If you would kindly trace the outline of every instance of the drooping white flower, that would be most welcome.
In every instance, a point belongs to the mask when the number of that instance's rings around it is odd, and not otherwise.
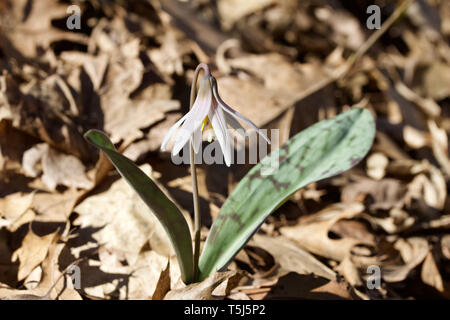
[[[180,126],[181,127],[176,136],[172,154],[177,155],[187,142],[191,141],[195,153],[198,153],[202,139],[202,131],[206,123],[210,124],[223,152],[226,165],[230,167],[231,161],[231,146],[230,139],[227,128],[227,124],[236,129],[244,129],[237,120],[241,120],[254,129],[270,144],[270,142],[266,135],[251,121],[225,103],[218,94],[217,83],[214,77],[210,74],[206,74],[200,81],[199,90],[191,110],[173,125],[169,130],[162,143],[161,148],[164,151],[171,137]]]

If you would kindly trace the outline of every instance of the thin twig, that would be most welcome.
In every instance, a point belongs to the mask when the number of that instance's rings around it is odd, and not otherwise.
[[[380,29],[373,33],[354,54],[349,57],[342,67],[333,72],[331,76],[318,81],[305,90],[294,96],[292,100],[282,108],[280,110],[279,114],[281,114],[295,105],[299,101],[300,101],[340,79],[346,76],[355,64],[374,44],[397,20],[401,15],[405,13],[414,0],[405,0],[396,8],[392,14],[383,24]]]

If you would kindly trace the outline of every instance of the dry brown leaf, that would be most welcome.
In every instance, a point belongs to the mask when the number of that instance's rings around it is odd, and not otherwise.
[[[427,69],[424,75],[424,89],[427,96],[433,99],[438,101],[442,100],[446,98],[450,95],[450,66],[446,63],[439,61],[434,61]]]
[[[262,80],[266,89],[275,91],[281,97],[285,95],[288,96],[305,90],[311,84],[325,77],[326,75],[319,65],[312,63],[306,64],[290,63],[283,55],[274,53],[268,54],[252,55],[226,60],[231,67],[247,71],[258,79]]]
[[[389,216],[380,218],[372,215],[364,214],[361,216],[371,223],[380,227],[385,231],[390,234],[394,234],[406,230],[414,225],[416,219],[408,214],[407,212],[399,208],[393,207],[389,212]]]
[[[310,275],[301,275],[294,272],[289,272],[274,280],[264,282],[248,286],[243,286],[236,288],[235,293],[240,292],[245,294],[253,300],[270,299],[298,299],[321,300],[330,300],[353,299],[352,295],[349,290],[349,286],[342,282],[338,282],[335,280],[329,280],[321,277]]]
[[[414,149],[419,149],[429,145],[430,143],[430,135],[426,132],[418,130],[412,126],[406,125],[403,129],[403,138],[408,146]]]
[[[29,230],[23,241],[21,247],[14,252],[12,258],[12,262],[19,260],[20,264],[19,263],[18,280],[20,281],[26,278],[33,270],[36,267],[43,262],[46,257],[51,244],[54,242],[58,234],[57,232],[46,235],[41,237],[35,234],[31,228]]]
[[[342,190],[341,200],[345,202],[359,201],[369,194],[373,198],[373,202],[369,207],[371,211],[380,209],[383,210],[388,210],[394,207],[402,207],[404,202],[404,198],[406,194],[406,188],[401,181],[395,179],[387,178],[377,181],[365,178],[359,178],[356,182],[346,184]]]
[[[42,161],[42,180],[49,190],[55,190],[58,185],[62,185],[73,188],[78,188],[87,189],[91,188],[93,184],[86,175],[84,166],[80,160],[74,156],[61,153],[48,146],[48,144],[38,144],[24,153],[23,160],[23,166],[28,175],[35,178],[39,172],[36,168],[38,162]]]
[[[367,171],[367,175],[372,178],[376,180],[381,180],[385,175],[386,168],[389,162],[388,158],[383,154],[378,152],[374,153],[368,157],[366,161]]]
[[[92,82],[93,88],[96,92],[99,90],[103,81],[106,70],[109,63],[109,59],[108,55],[104,53],[100,53],[99,55],[95,56],[80,52],[73,51],[69,52],[63,52],[60,57],[63,61],[76,67],[82,66],[84,70],[87,74]],[[73,85],[71,86],[77,87]]]
[[[91,152],[82,136],[82,130],[80,126],[75,124],[75,119],[79,113],[78,105],[75,102],[70,90],[62,77],[56,74],[48,75],[42,79],[40,78],[31,80],[27,83],[21,84],[11,75],[6,73],[0,77],[0,81],[4,83],[2,90],[0,90],[0,100],[4,100],[0,107],[0,116],[5,119],[11,122],[13,127],[28,134],[28,140],[30,140],[30,136],[35,137],[68,154],[72,154],[85,160],[93,158]],[[22,150],[24,146],[21,146],[16,152]],[[22,157],[23,150],[19,155]],[[37,155],[42,154],[37,151]],[[25,146],[29,146],[28,142]]]
[[[141,84],[145,70],[142,62],[139,56],[140,52],[140,40],[134,36],[124,31],[123,20],[115,19],[112,24],[113,28],[104,21],[98,24],[93,32],[95,45],[110,57],[109,66],[104,76],[104,82],[100,90],[100,102],[104,118],[104,128],[113,143],[117,143],[124,140],[122,145],[128,146],[133,141],[145,136],[140,129],[147,128],[165,118],[165,113],[179,108],[179,101],[169,99],[145,96],[145,99],[137,100],[131,100],[131,94],[137,90]],[[118,43],[118,35],[120,39]]]
[[[313,256],[291,241],[282,236],[274,238],[257,234],[252,239],[250,244],[258,246],[269,252],[280,266],[282,272],[284,271],[295,272],[299,274],[312,274],[331,280],[336,279],[336,273],[319,261]]]
[[[162,271],[157,283],[156,286],[155,290],[152,296],[152,300],[162,300],[167,293],[170,289],[171,280],[170,279],[170,260],[169,260],[165,269]]]
[[[79,199],[87,190],[82,190],[68,189],[61,193],[37,192],[34,197],[32,207],[37,214],[34,221],[45,222],[65,222],[73,211],[74,207]]]
[[[261,127],[265,124],[271,121],[284,111],[281,109],[282,104],[277,94],[265,88],[265,86],[249,79],[241,79],[229,76],[217,78],[218,85],[218,89],[223,100],[228,104],[254,122],[257,126]]]
[[[180,113],[174,114],[167,114],[165,121],[163,121],[151,127],[149,132],[145,138],[132,144],[124,151],[124,155],[131,159],[131,160],[135,161],[142,155],[148,152],[160,151],[161,144],[165,136],[172,125],[181,118]]]
[[[10,11],[16,14],[13,18],[9,17],[10,22],[14,21],[14,24],[3,24],[2,27],[9,27],[4,33],[12,43],[15,49],[19,51],[24,56],[30,58],[37,58],[39,50],[44,50],[48,49],[51,43],[62,40],[71,41],[81,43],[86,43],[87,38],[84,34],[73,32],[60,30],[52,26],[52,20],[67,17],[67,5],[61,4],[52,0],[47,0],[33,1],[31,6],[28,1],[20,0],[10,2],[13,6]]]
[[[444,235],[441,240],[442,255],[446,258],[444,259],[446,259],[450,260],[450,235]]]
[[[157,67],[160,72],[166,75],[170,75],[174,74],[178,75],[182,75],[184,71],[183,64],[183,57],[192,52],[193,46],[192,41],[186,38],[184,34],[177,30],[169,27],[161,40],[163,44],[158,48],[148,50],[148,54],[151,60]]]
[[[71,279],[67,279],[66,283],[61,282],[61,278],[65,279],[66,274],[59,272],[58,259],[66,243],[57,243],[60,236],[56,234],[48,249],[48,253],[42,263],[42,275],[41,280],[35,288],[27,290],[7,289],[9,288],[1,289],[0,287],[0,298],[8,300],[49,300],[58,298],[60,300],[81,300],[81,297],[73,287]],[[66,237],[69,230],[66,224],[66,228],[62,236]]]
[[[348,219],[353,218],[361,214],[365,207],[359,203],[341,203],[332,206],[314,215],[314,219],[305,223],[290,227],[284,227],[280,228],[280,232],[286,237],[295,241],[298,245],[315,254],[334,260],[341,261],[351,254],[352,248],[358,244],[371,244],[372,242],[368,240],[364,241],[352,238],[330,239],[328,236],[329,231],[336,222],[342,219]]]
[[[428,98],[423,98],[415,92],[409,88],[402,82],[399,79],[395,84],[395,88],[402,97],[418,106],[425,114],[431,118],[437,117],[441,114],[441,109],[439,105],[433,100]]]
[[[436,122],[429,120],[428,122],[428,126],[431,136],[433,154],[443,169],[448,178],[450,175],[450,161],[448,157],[448,137],[446,131],[442,129],[437,126]]]
[[[391,174],[403,176],[409,176],[407,175],[413,176],[428,171],[430,167],[430,163],[426,160],[419,161],[410,159],[405,159],[401,160],[395,160],[390,162],[387,168],[388,173]]]
[[[232,280],[226,283],[230,283],[237,284],[235,279],[241,277],[241,274],[235,271],[228,271],[224,272],[216,272],[212,274],[207,278],[201,282],[192,284],[179,289],[172,290],[168,292],[164,298],[164,300],[214,300],[223,299],[225,296],[214,296],[213,293],[218,286],[222,284],[222,283],[231,279]],[[228,288],[229,291],[233,288]]]
[[[0,199],[0,228],[6,226],[10,231],[14,232],[19,227],[23,224],[27,223],[32,221],[34,217],[34,211],[29,210],[32,204],[35,193],[30,193],[26,194],[20,193],[14,193]]]
[[[90,259],[87,262],[80,265],[82,277],[81,280],[81,289],[89,296],[96,299],[129,299],[134,300],[151,299],[157,287],[161,274],[167,267],[168,258],[150,250],[143,251],[132,262],[128,262],[123,253],[117,250],[108,250],[108,254],[103,253],[100,257],[100,260]],[[174,266],[170,271],[170,280],[180,281],[181,277],[176,259],[171,259],[170,264]],[[96,245],[91,244],[91,247],[96,247]]]
[[[415,177],[408,185],[408,189],[407,193],[405,197],[405,202],[409,204],[413,198],[424,203],[428,206],[439,210],[443,209],[447,196],[446,183],[444,178],[439,170],[432,166],[430,166],[429,175],[424,174],[420,174]],[[427,212],[424,213],[428,215]]]
[[[433,287],[437,290],[441,292],[445,291],[444,290],[443,280],[435,261],[432,253],[430,252],[429,251],[423,263],[421,271],[421,277],[423,282]]]
[[[80,215],[73,223],[81,228],[80,235],[83,235],[83,229],[98,228],[98,231],[91,235],[94,240],[110,249],[119,251],[124,253],[131,264],[137,257],[141,249],[148,242],[151,248],[163,256],[169,256],[174,254],[172,247],[163,227],[145,204],[128,184],[123,179],[119,179],[111,184],[107,190],[91,196],[83,201],[74,210]],[[141,168],[146,174],[151,175],[151,167],[144,164]]]
[[[140,129],[148,127],[165,118],[165,112],[177,110],[180,105],[178,101],[172,100],[133,101],[125,99],[122,97],[116,97],[110,100],[101,103],[108,106],[105,112],[105,129],[110,135],[110,139],[115,143],[124,140],[122,145],[127,145],[136,140],[145,136]]]
[[[387,282],[399,282],[405,280],[409,273],[423,261],[427,255],[429,251],[428,243],[425,239],[416,237],[412,237],[405,240],[401,238],[395,243],[395,248],[400,251],[400,253],[405,264],[401,265],[389,265],[383,266],[382,271],[382,278]]]
[[[230,29],[233,25],[236,22],[245,16],[260,10],[278,1],[275,0],[248,0],[244,2],[237,0],[219,0],[217,5],[221,19],[221,23],[225,29]]]
[[[345,279],[350,285],[355,286],[361,286],[363,283],[360,276],[357,268],[351,260],[351,257],[348,256],[342,261],[336,269],[339,273],[343,275]]]

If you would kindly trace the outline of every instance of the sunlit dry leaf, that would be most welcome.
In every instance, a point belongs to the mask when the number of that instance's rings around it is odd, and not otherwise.
[[[393,207],[389,212],[389,217],[378,217],[371,215],[364,214],[362,217],[366,219],[370,222],[380,227],[385,231],[390,234],[394,234],[405,230],[413,226],[416,221],[416,219],[408,214],[407,212],[399,208]]]
[[[425,92],[427,96],[438,101],[447,98],[450,94],[450,66],[446,63],[437,60],[428,67],[424,75],[424,86]]]
[[[145,138],[136,142],[132,144],[125,150],[123,154],[131,160],[135,161],[142,155],[148,152],[160,151],[161,144],[168,132],[171,127],[181,118],[180,114],[176,113],[174,114],[167,114],[165,121],[163,121],[151,127],[150,131]]]
[[[68,189],[61,193],[37,192],[34,197],[32,207],[37,214],[34,220],[42,222],[65,222],[69,217],[79,198],[84,194],[85,190]]]
[[[419,161],[410,159],[405,159],[401,160],[395,160],[390,162],[387,168],[388,173],[396,175],[402,175],[400,176],[409,175],[416,175],[423,172],[428,171],[429,167],[430,167],[430,163],[426,160]]]
[[[279,96],[290,95],[305,90],[312,83],[326,77],[325,71],[321,69],[321,66],[313,63],[298,64],[289,62],[283,55],[274,53],[266,54],[250,55],[227,60],[231,67],[244,70],[264,81],[264,85],[266,89],[275,90]]]
[[[21,247],[14,252],[12,257],[12,261],[16,261],[18,259],[20,262],[18,276],[18,280],[20,281],[26,278],[32,271],[36,267],[43,261],[47,255],[50,246],[54,241],[58,233],[52,233],[41,237],[35,234],[30,227],[27,234],[23,240]]]
[[[331,239],[327,236],[331,227],[338,221],[342,219],[349,219],[360,215],[364,209],[363,205],[359,203],[341,203],[332,206],[316,214],[315,219],[304,224],[300,224],[296,226],[286,227],[282,227],[280,230],[283,235],[295,241],[300,246],[313,253],[321,256],[339,261],[344,260],[350,253],[352,248],[356,245],[362,243],[366,243],[369,241],[363,241],[351,238]]]
[[[400,253],[404,262],[404,265],[389,265],[383,266],[382,271],[382,277],[385,281],[390,282],[399,282],[405,280],[409,273],[423,261],[427,255],[429,251],[428,242],[422,238],[415,237],[404,240],[405,239],[400,239],[395,243],[395,247]]]
[[[298,299],[321,300],[333,300],[352,299],[353,297],[348,284],[342,281],[330,280],[321,277],[310,275],[302,275],[291,272],[277,279],[276,283],[267,288],[261,288],[264,289],[268,289],[259,299]]]
[[[404,202],[404,198],[407,190],[405,186],[398,180],[388,178],[377,181],[365,178],[362,178],[353,183],[349,183],[343,188],[341,197],[344,202],[360,201],[361,196],[371,195],[373,202],[370,206],[371,211],[379,209],[384,210],[388,210],[394,207],[402,207]]]
[[[435,261],[431,252],[428,252],[428,253],[422,266],[421,273],[421,277],[424,283],[425,283],[433,287],[437,290],[443,293],[444,289],[442,277],[436,264]]]
[[[74,155],[83,159],[91,159],[92,155],[87,147],[87,143],[83,140],[80,130],[80,126],[75,125],[74,119],[77,115],[79,111],[71,92],[63,78],[56,74],[36,79],[31,80],[27,83],[21,85],[13,76],[6,73],[5,76],[1,76],[0,78],[4,85],[5,95],[0,99],[5,101],[0,108],[7,112],[0,112],[0,115],[11,121],[13,127],[29,135],[25,141],[30,140],[31,137],[35,137],[68,154]],[[27,144],[18,148],[21,157],[25,147],[30,148],[28,141]],[[43,151],[36,150],[36,154],[34,158],[39,156]],[[0,97],[4,94],[0,90]],[[33,173],[33,169],[29,170]]]
[[[326,23],[330,25],[333,30],[331,37],[338,44],[344,46],[353,50],[357,50],[364,42],[364,35],[361,29],[359,21],[353,16],[347,12],[343,10],[333,10],[328,7],[323,7],[316,9],[315,14],[322,23]]]
[[[148,51],[148,54],[153,63],[157,66],[158,70],[162,73],[168,75],[176,74],[177,75],[182,75],[184,70],[183,67],[183,56],[188,55],[192,50],[193,46],[190,39],[186,39],[182,33],[175,29],[169,28],[161,39],[162,45],[158,48],[152,49]]]
[[[256,126],[261,127],[265,124],[271,121],[283,112],[280,98],[276,93],[266,89],[265,86],[255,81],[248,79],[241,79],[229,76],[217,78],[219,92],[222,98],[227,104],[232,105],[235,110],[243,114],[244,114],[254,122]],[[252,105],[252,109],[248,107]]]
[[[34,289],[38,286],[40,281],[42,277],[42,268],[41,266],[37,266],[27,277],[24,281],[24,287],[27,289]]]
[[[111,133],[111,140],[115,143],[124,140],[123,144],[127,145],[135,140],[143,137],[144,135],[140,129],[146,128],[159,121],[165,119],[165,112],[172,111],[179,108],[179,102],[174,100],[169,100],[135,101],[129,100],[117,96],[112,99],[103,103],[109,107],[105,111],[105,130],[109,133]]]
[[[61,280],[68,275],[60,272],[59,269],[58,259],[62,250],[65,246],[65,242],[57,243],[60,236],[56,233],[53,241],[48,248],[48,253],[42,263],[41,266],[42,273],[41,280],[35,288],[27,290],[7,289],[0,289],[0,298],[7,300],[50,300],[58,298],[60,300],[81,300],[81,297],[74,288],[70,278],[65,282]],[[67,236],[68,228],[66,228],[63,233],[63,237]]]
[[[442,252],[443,256],[447,259],[450,260],[450,235],[444,235],[441,240],[441,244]]]
[[[216,272],[212,274],[207,278],[201,282],[192,284],[180,289],[172,290],[168,292],[164,298],[164,300],[215,300],[222,299],[225,297],[217,296],[213,296],[213,292],[219,285],[228,280],[236,277],[240,277],[240,274],[235,271],[227,271],[225,272]],[[230,290],[233,288],[229,288]],[[236,282],[232,281],[234,283]]]
[[[428,145],[429,143],[429,135],[425,132],[420,131],[411,126],[407,125],[403,128],[403,138],[408,146],[415,149],[419,149]]]
[[[436,122],[429,120],[428,123],[428,127],[430,131],[432,139],[431,138],[432,143],[432,147],[433,153],[436,159],[439,163],[443,169],[447,176],[450,176],[450,161],[448,157],[448,137],[446,132],[442,129],[437,126]]]
[[[381,179],[385,176],[385,171],[387,166],[389,162],[388,158],[383,154],[381,153],[374,153],[368,157],[366,161],[367,169],[367,175],[372,178],[376,180],[380,180]]]
[[[441,108],[439,106],[434,100],[427,98],[423,98],[415,92],[409,88],[402,82],[398,80],[395,84],[395,88],[399,94],[407,100],[412,102],[418,106],[425,114],[432,118],[439,116],[441,112]]]
[[[74,51],[64,52],[60,55],[61,59],[69,64],[79,67],[81,66],[90,78],[93,85],[93,89],[97,91],[101,86],[109,61],[109,56],[101,52],[98,56],[93,56],[85,53]]]
[[[23,160],[23,167],[30,176],[35,177],[38,172],[36,168],[37,163],[41,161],[43,174],[41,179],[50,190],[54,190],[58,185],[62,185],[70,187],[87,189],[92,186],[92,182],[87,177],[85,171],[85,167],[79,159],[71,155],[67,155],[59,152],[50,147],[46,144],[38,144],[24,153]]]
[[[108,248],[124,252],[131,264],[137,257],[142,247],[148,242],[153,250],[164,256],[168,256],[173,254],[173,250],[164,230],[161,225],[145,204],[133,190],[127,184],[122,178],[112,184],[109,189],[96,195],[91,196],[78,205],[74,210],[80,215],[74,222],[74,224],[80,226],[81,230],[80,234],[83,235],[83,229],[92,228],[101,228],[91,236],[99,243],[103,244]],[[151,171],[150,166],[145,165],[141,168],[149,175]]]
[[[362,281],[360,276],[358,272],[358,270],[351,260],[352,259],[348,256],[342,261],[336,269],[339,273],[343,275],[346,280],[350,285],[355,286],[360,286],[362,285]]]
[[[162,271],[157,283],[156,286],[155,290],[152,297],[152,300],[162,300],[166,294],[170,289],[170,282],[171,284],[170,277],[170,259],[167,264],[167,267]]]
[[[16,23],[8,25],[9,30],[5,33],[16,49],[25,57],[34,58],[38,56],[39,50],[47,50],[52,42],[63,40],[81,43],[86,43],[87,37],[83,34],[75,32],[65,31],[56,28],[52,26],[52,20],[67,17],[67,6],[51,0],[32,1],[32,5],[27,1],[14,1],[9,3],[14,5],[9,12],[16,13],[16,17],[10,17],[9,21]]]
[[[440,209],[444,208],[447,193],[445,181],[440,171],[433,167],[430,167],[430,177],[424,174],[420,174],[415,177],[408,185],[408,191],[406,195],[407,202],[411,202],[411,199],[415,199],[423,202],[427,205],[433,208]]]
[[[222,23],[224,28],[227,29],[231,28],[236,21],[247,15],[260,10],[278,1],[275,0],[250,0],[243,2],[236,0],[219,0],[217,4]]]
[[[6,226],[10,230],[14,232],[20,226],[25,223],[32,221],[34,217],[34,212],[27,210],[31,207],[35,193],[24,194],[20,193],[14,193],[0,199],[0,226]]]
[[[276,261],[284,271],[293,272],[300,274],[312,274],[332,280],[336,278],[336,273],[319,261],[313,256],[291,241],[281,236],[276,238],[256,234],[253,238],[250,244],[259,246],[273,255]]]

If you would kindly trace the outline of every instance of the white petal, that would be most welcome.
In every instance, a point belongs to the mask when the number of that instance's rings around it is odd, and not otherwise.
[[[227,130],[226,122],[225,117],[221,108],[217,104],[215,100],[213,100],[213,104],[208,114],[217,139],[218,140],[224,155],[226,165],[229,166],[231,165],[231,151],[229,138]]]
[[[206,82],[201,82],[199,93],[190,111],[188,112],[187,117],[180,130],[177,136],[175,144],[173,150],[173,155],[176,155],[190,139],[193,135],[196,130],[200,128],[211,107],[212,99],[212,95],[210,87],[208,81],[205,85],[208,85],[209,90],[205,90],[203,86]]]
[[[225,112],[224,115],[227,122],[227,124],[228,124],[240,134],[244,137],[245,137],[245,129],[234,117],[229,114]]]
[[[171,127],[167,133],[161,145],[161,150],[164,151],[165,151],[168,141],[169,143],[170,138],[176,130],[186,118],[188,114],[186,114]]]
[[[196,153],[200,152],[199,151],[202,140],[202,132],[200,126],[198,129],[194,131],[193,136],[192,142],[194,151]]]
[[[239,119],[243,121],[257,131],[259,135],[261,135],[270,145],[270,141],[266,135],[250,120],[238,112],[227,105],[220,97],[217,90],[217,84],[214,80],[214,83],[212,87],[213,89],[214,98],[216,99],[219,104],[219,106],[229,114],[235,118]]]

